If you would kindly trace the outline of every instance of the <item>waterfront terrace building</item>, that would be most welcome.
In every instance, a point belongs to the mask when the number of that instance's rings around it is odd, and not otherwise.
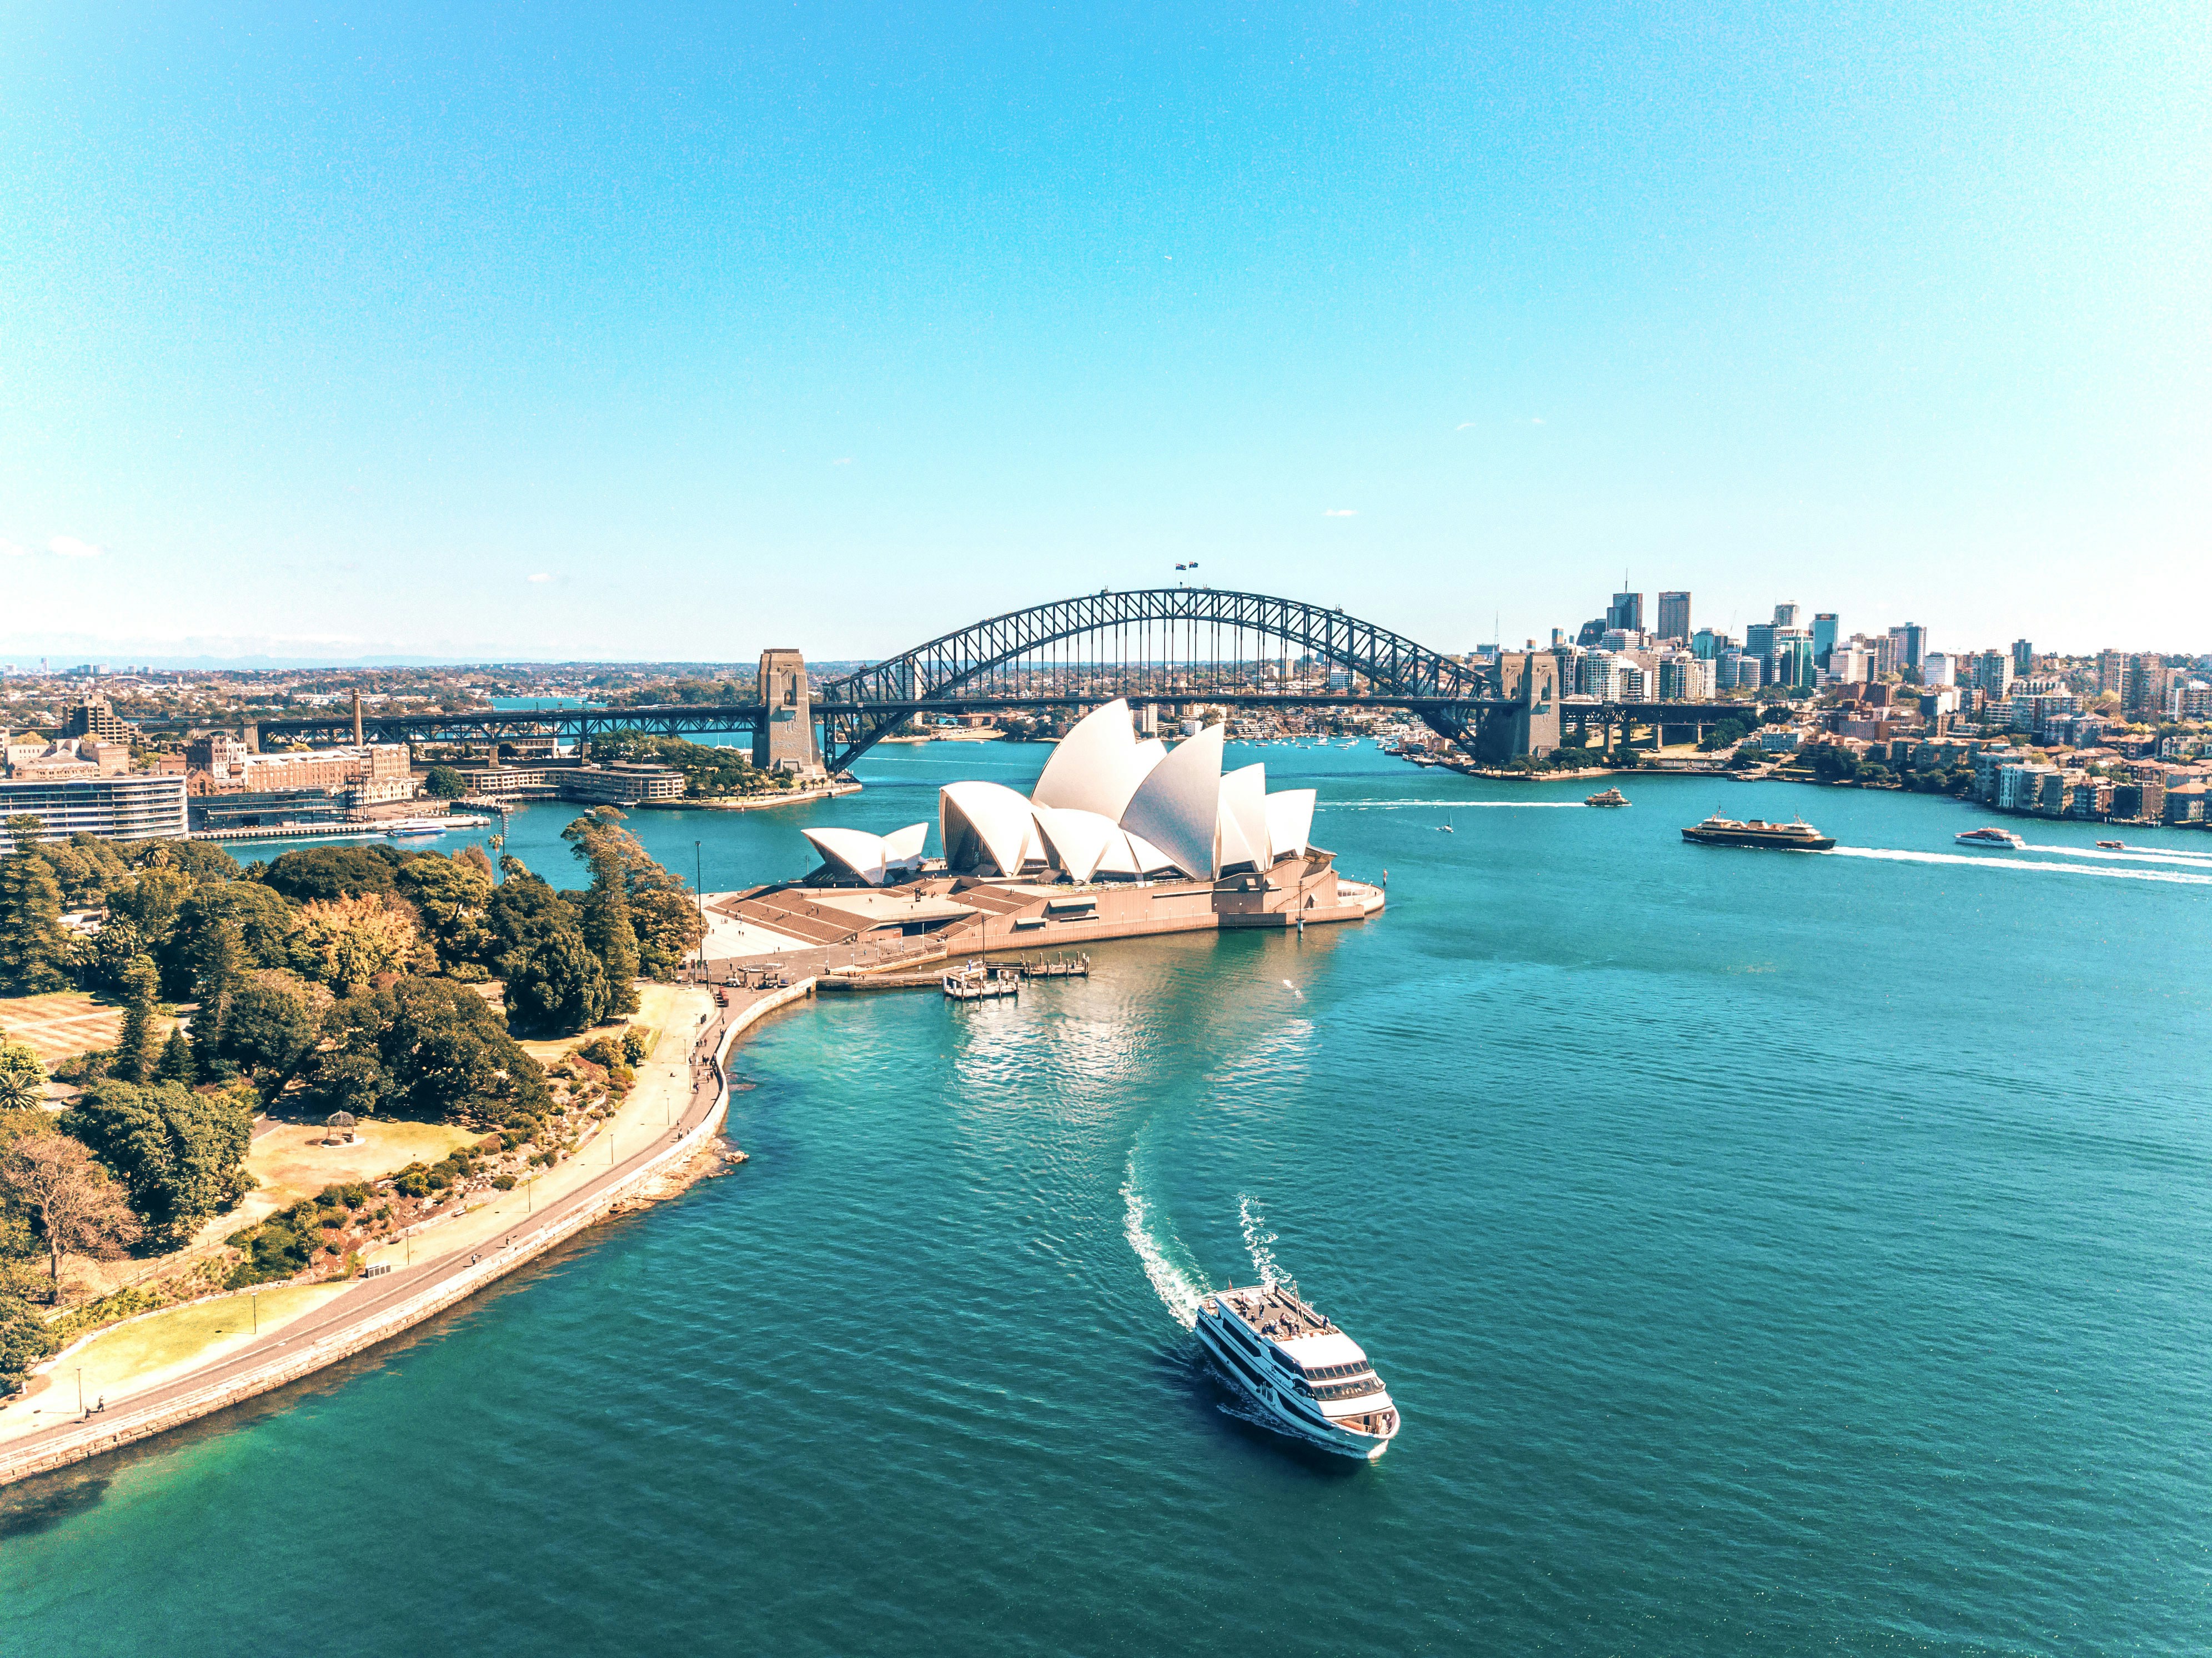
[[[184,839],[188,834],[185,778],[172,774],[140,774],[53,781],[27,780],[16,777],[0,782],[0,817],[29,813],[43,819],[46,840],[61,840],[80,831],[114,840]]]

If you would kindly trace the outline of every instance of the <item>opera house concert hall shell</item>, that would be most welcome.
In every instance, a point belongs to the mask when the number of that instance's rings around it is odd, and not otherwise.
[[[719,901],[718,910],[800,946],[870,942],[875,938],[935,936],[953,953],[1053,947],[1103,938],[1220,927],[1285,927],[1365,918],[1383,907],[1381,890],[1340,877],[1332,853],[1310,844],[1315,790],[1268,791],[1261,763],[1224,773],[1224,730],[1210,726],[1173,747],[1136,737],[1128,703],[1117,698],[1087,714],[1060,741],[1030,795],[987,780],[954,782],[939,790],[937,858],[928,857],[926,821],[881,835],[840,827],[802,830],[822,864],[804,881],[757,889]]]

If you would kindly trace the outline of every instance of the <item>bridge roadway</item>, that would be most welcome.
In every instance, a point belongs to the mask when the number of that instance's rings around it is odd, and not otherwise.
[[[766,706],[756,702],[708,705],[659,704],[620,708],[594,708],[362,716],[365,741],[414,744],[552,737],[573,742],[624,731],[679,737],[757,732],[763,724]],[[1395,708],[1425,717],[1517,706],[1500,700],[1358,693],[1294,694],[1188,689],[1127,695],[1137,704],[1224,706],[1266,711],[1299,708]],[[1109,696],[1096,693],[953,696],[862,702],[818,700],[811,704],[814,718],[825,721],[859,717],[896,724],[915,716],[1095,707]],[[1757,716],[1752,704],[1672,702],[1591,703],[1563,701],[1559,706],[1562,721],[1570,724],[1703,726]],[[349,743],[354,727],[350,713],[260,721],[260,739]]]

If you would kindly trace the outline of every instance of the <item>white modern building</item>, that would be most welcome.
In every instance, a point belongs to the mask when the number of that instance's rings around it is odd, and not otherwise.
[[[187,839],[186,778],[174,774],[140,774],[58,781],[0,780],[0,820],[21,814],[36,815],[45,823],[44,840],[61,840],[81,831],[114,840]],[[0,832],[0,842],[12,846]]]
[[[1127,701],[1115,698],[1084,718],[1060,740],[1030,795],[984,780],[956,782],[940,789],[939,831],[945,866],[951,873],[1081,884],[1181,878],[1212,882],[1241,872],[1266,872],[1279,860],[1307,853],[1316,791],[1267,792],[1262,764],[1224,773],[1224,731],[1218,725],[1204,727],[1170,750],[1157,738],[1138,739]],[[921,869],[927,824],[915,824],[884,836],[838,828],[802,831],[832,874],[875,885]]]

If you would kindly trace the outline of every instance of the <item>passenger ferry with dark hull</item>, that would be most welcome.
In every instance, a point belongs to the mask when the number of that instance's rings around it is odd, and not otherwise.
[[[1195,1331],[1218,1367],[1273,1430],[1338,1454],[1370,1461],[1381,1457],[1400,1429],[1399,1413],[1364,1353],[1354,1341],[1282,1284],[1217,1291],[1201,1303]]]

